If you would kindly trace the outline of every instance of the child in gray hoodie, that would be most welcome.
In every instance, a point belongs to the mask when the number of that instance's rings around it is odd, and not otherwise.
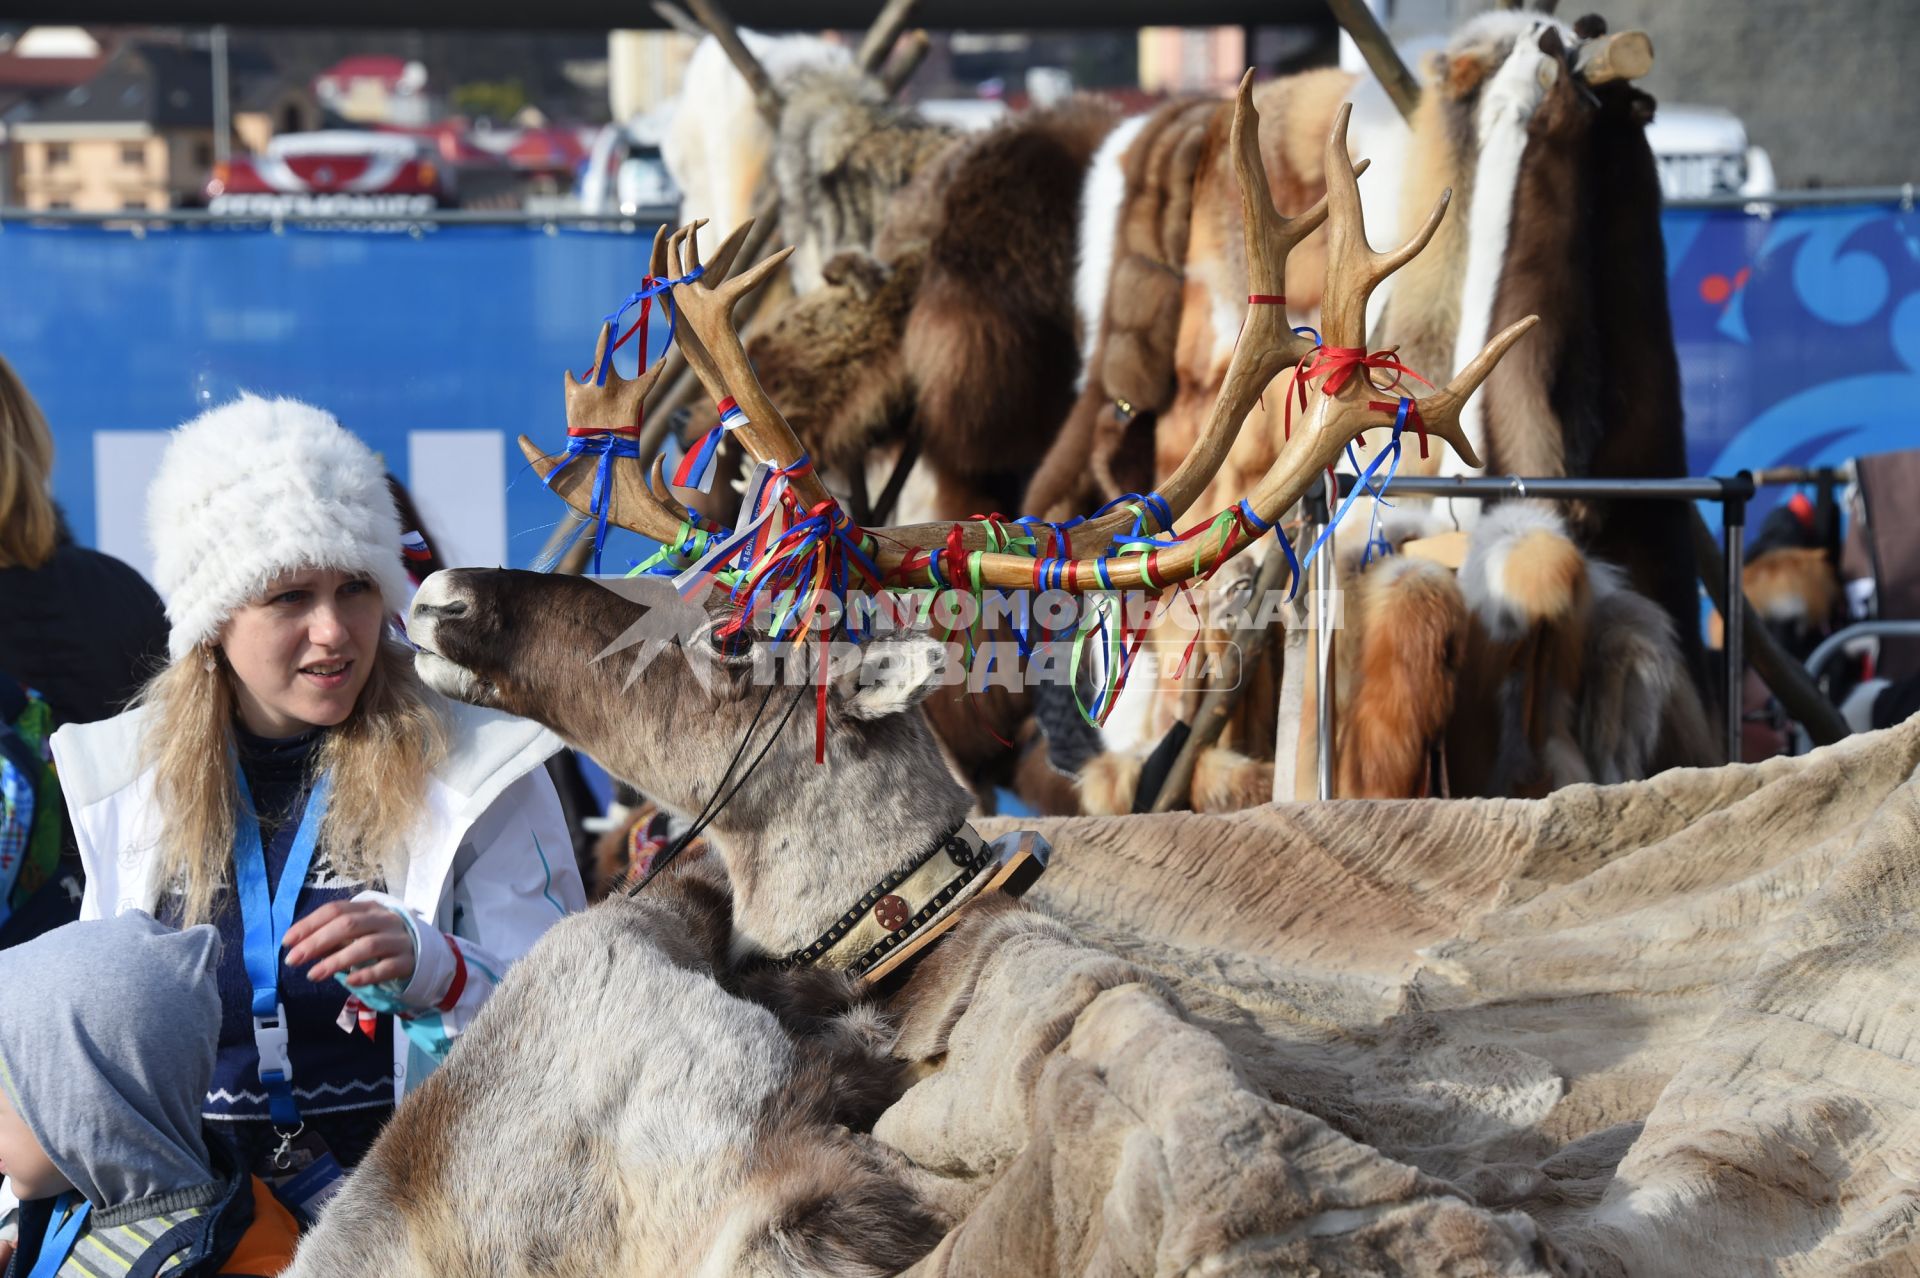
[[[220,1014],[216,978],[219,932],[209,924],[174,932],[142,913],[129,913],[110,919],[69,924],[0,954],[0,1166],[21,1204],[18,1248],[6,1270],[7,1278],[141,1278],[239,1272],[268,1278],[291,1257],[292,1219],[202,1131],[201,1106],[213,1069]]]

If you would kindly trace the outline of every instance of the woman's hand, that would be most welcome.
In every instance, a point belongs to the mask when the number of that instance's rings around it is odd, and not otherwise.
[[[353,968],[345,980],[350,987],[361,987],[386,981],[409,982],[416,966],[412,938],[405,921],[389,907],[374,901],[331,902],[295,922],[284,937],[288,965],[296,967],[319,960],[307,973],[309,979],[318,982]]]

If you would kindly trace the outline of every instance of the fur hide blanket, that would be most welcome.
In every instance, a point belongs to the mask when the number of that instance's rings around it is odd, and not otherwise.
[[[1911,924],[1919,902],[1920,720],[1796,759],[1666,774],[1627,786],[1574,786],[1537,801],[1355,802],[1271,806],[1234,815],[1086,818],[1040,823],[1056,853],[1027,910],[979,940],[944,1044],[902,1042],[908,1055],[944,1047],[946,1065],[886,1111],[875,1131],[924,1169],[922,1191],[965,1219],[913,1273],[1133,1274],[1256,1273],[1819,1275],[1920,1270],[1914,1222],[1920,1198],[1920,937]]]

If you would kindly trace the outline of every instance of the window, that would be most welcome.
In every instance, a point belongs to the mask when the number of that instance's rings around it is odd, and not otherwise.
[[[66,143],[49,143],[46,148],[46,159],[48,167],[62,167],[71,163],[70,145]]]
[[[144,143],[122,143],[120,150],[120,160],[123,166],[144,168],[146,159]]]

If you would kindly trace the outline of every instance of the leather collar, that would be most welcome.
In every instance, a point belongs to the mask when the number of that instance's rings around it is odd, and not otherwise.
[[[994,852],[968,823],[963,822],[911,862],[874,884],[836,923],[813,942],[777,961],[780,967],[791,968],[813,964],[844,970],[856,977],[863,976],[949,908],[994,865]]]

